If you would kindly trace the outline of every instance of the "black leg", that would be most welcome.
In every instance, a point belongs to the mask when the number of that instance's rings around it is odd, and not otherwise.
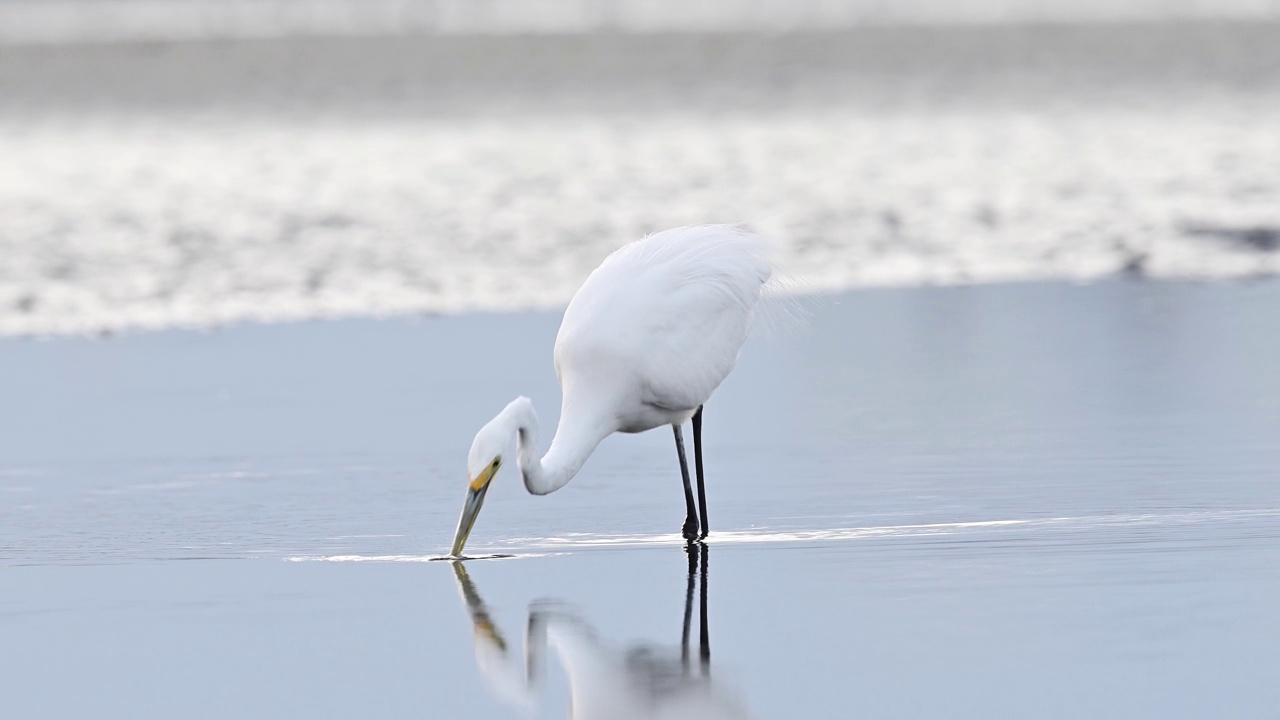
[[[707,583],[709,556],[709,548],[699,543],[701,553],[700,588],[700,659],[704,677],[709,673],[709,663],[710,655],[708,622]]]
[[[699,539],[705,539],[709,531],[709,526],[707,516],[707,503],[704,480],[703,459],[701,436],[703,406],[699,406],[692,418],[695,452],[695,465],[697,480],[698,499],[700,514],[700,530]]]
[[[677,447],[685,494],[687,513],[682,532],[686,541],[691,542],[697,540],[698,528],[698,522],[696,516],[695,506],[681,428],[679,425],[673,425],[674,434]]]
[[[682,666],[687,673],[689,668],[688,655],[692,616],[693,597],[698,559],[698,544],[690,543],[685,548],[688,555],[688,570],[681,647],[681,658]]]

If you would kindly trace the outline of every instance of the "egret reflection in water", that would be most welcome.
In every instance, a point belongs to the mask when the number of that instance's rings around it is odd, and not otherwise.
[[[538,600],[530,604],[526,628],[524,668],[513,660],[511,647],[495,624],[461,560],[452,564],[473,626],[477,666],[485,680],[502,701],[525,712],[535,708],[548,646],[553,650],[568,675],[574,720],[613,720],[746,719],[752,717],[737,697],[722,684],[712,682],[707,611],[707,548],[698,542],[687,547],[689,561],[680,651],[650,643],[622,647],[607,642],[581,614],[562,601]],[[692,656],[691,636],[696,588],[698,601],[697,606],[699,633],[696,658]]]

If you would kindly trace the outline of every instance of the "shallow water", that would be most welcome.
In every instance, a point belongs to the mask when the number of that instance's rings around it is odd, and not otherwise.
[[[823,717],[1015,716],[1197,717],[1219,713],[1265,717],[1279,700],[1273,679],[1280,628],[1270,600],[1277,590],[1273,541],[1195,545],[1165,552],[1110,541],[1057,554],[1017,543],[1004,546],[941,542],[931,549],[848,543],[751,549],[712,546],[708,574],[708,630],[714,688],[758,717],[792,717],[801,712]],[[467,571],[510,655],[493,663],[487,633],[477,635],[450,565],[343,564],[333,565],[225,561],[11,569],[2,622],[9,717],[78,716],[90,710],[103,717],[347,716],[520,718],[525,627],[530,608],[561,600],[598,635],[603,659],[639,644],[653,644],[659,658],[678,655],[688,566],[678,547],[576,553],[536,559],[468,564]],[[565,674],[555,657],[543,659],[547,677],[534,716],[564,718],[568,704]],[[581,686],[580,693],[609,685],[603,678]]]
[[[450,562],[427,562],[446,552],[464,493],[463,461],[472,433],[516,393],[527,393],[552,426],[558,397],[549,360],[556,313],[238,327],[213,333],[165,332],[100,340],[0,341],[0,561],[6,581],[0,600],[0,705],[6,717],[296,716],[471,717],[566,716],[571,682],[580,716],[630,717],[681,702],[745,709],[754,717],[1086,716],[1143,717],[1265,716],[1279,705],[1280,623],[1272,608],[1280,572],[1280,284],[1109,283],[864,291],[813,301],[807,329],[755,340],[705,413],[711,535],[706,579],[710,682],[686,678],[679,657],[689,563],[676,534],[684,511],[669,432],[609,438],[568,488],[546,499],[527,496],[509,467],[496,480],[467,552],[514,557],[466,562],[466,585]],[[546,631],[550,654],[532,653],[545,676],[540,691],[525,684],[525,629],[532,615]],[[697,644],[698,591],[693,591],[691,643]],[[688,675],[703,675],[695,647]]]

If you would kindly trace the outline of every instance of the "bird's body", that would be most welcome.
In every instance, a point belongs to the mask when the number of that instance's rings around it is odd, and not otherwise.
[[[562,391],[562,407],[556,434],[545,456],[538,457],[536,414],[526,397],[515,400],[477,434],[467,463],[471,490],[482,494],[465,507],[454,550],[458,555],[487,487],[513,434],[517,437],[518,461],[526,488],[535,495],[557,491],[576,474],[602,439],[616,432],[636,433],[666,425],[675,427],[686,488],[686,499],[691,503],[680,425],[693,418],[701,490],[700,412],[703,405],[733,369],[750,330],[757,306],[772,269],[761,253],[760,240],[734,227],[700,226],[665,231],[624,246],[605,259],[580,288],[567,307],[555,342],[554,363]]]
[[[555,344],[554,359],[563,392],[562,417],[575,420],[584,414],[608,412],[612,431],[639,432],[688,420],[730,373],[749,332],[753,310],[770,275],[770,266],[757,255],[753,238],[722,228],[695,228],[657,234],[625,246],[607,258],[588,278],[567,307]]]

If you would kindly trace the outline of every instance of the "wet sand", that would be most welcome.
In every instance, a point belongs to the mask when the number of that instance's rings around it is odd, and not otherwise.
[[[707,583],[712,682],[701,691],[742,704],[753,716],[1182,717],[1265,715],[1280,699],[1270,679],[1280,667],[1280,628],[1271,609],[1280,565],[1280,368],[1280,284],[1096,283],[860,291],[814,301],[807,329],[750,344],[737,370],[706,410],[711,527]],[[550,427],[559,399],[549,360],[557,313],[240,326],[210,333],[171,331],[100,339],[1,340],[0,563],[8,580],[0,608],[6,715],[115,717],[265,715],[511,718],[522,690],[524,631],[531,615],[549,624],[549,646],[624,674],[600,678],[568,677],[553,653],[536,717],[565,716],[569,691],[633,677],[639,657],[650,681],[675,664],[687,591],[687,561],[676,535],[683,510],[670,433],[609,438],[567,489],[547,498],[528,497],[508,467],[497,479],[468,551],[515,554],[514,559],[467,563],[470,594],[448,563],[424,562],[447,547],[463,494],[462,464],[472,433],[517,392],[529,395]],[[623,661],[632,642],[661,646]]]

